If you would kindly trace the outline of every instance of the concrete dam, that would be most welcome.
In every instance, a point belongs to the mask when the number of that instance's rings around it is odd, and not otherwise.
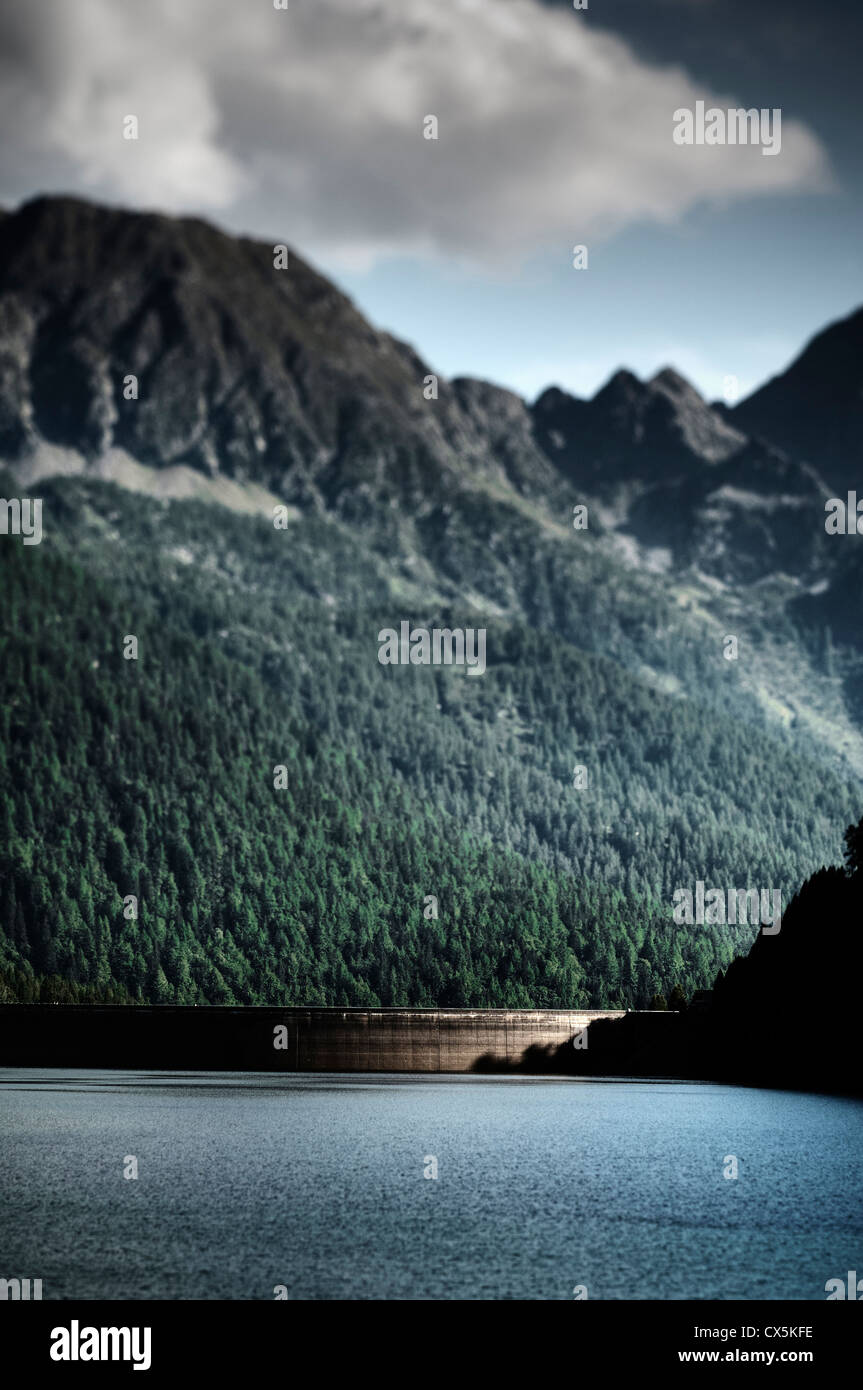
[[[623,1011],[466,1009],[209,1007],[13,1004],[0,1006],[0,1066],[26,1066],[308,1072],[360,1072],[459,1073],[513,1069],[571,1043],[593,1021],[623,1018]]]

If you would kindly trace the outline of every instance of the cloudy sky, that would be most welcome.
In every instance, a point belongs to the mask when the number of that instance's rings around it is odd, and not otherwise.
[[[863,171],[859,135],[860,6],[826,0],[591,0],[585,13],[563,0],[295,0],[283,12],[269,0],[0,0],[0,202],[11,207],[39,192],[73,192],[126,205],[205,215],[227,228],[290,243],[335,278],[377,323],[410,340],[439,371],[487,377],[532,395],[551,382],[588,394],[621,364],[646,375],[671,362],[712,398],[732,374],[745,392],[785,365],[812,332],[863,303]],[[701,100],[710,105],[782,108],[782,153],[766,158],[758,147],[681,147],[672,140],[674,111]],[[572,269],[573,245],[589,246],[589,270]],[[139,140],[122,139],[123,119],[138,116]],[[437,116],[438,140],[423,139],[424,117]]]

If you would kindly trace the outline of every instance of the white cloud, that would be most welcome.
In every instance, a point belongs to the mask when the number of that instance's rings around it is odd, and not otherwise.
[[[758,148],[678,147],[672,142],[673,111],[701,99],[721,107],[740,103],[697,87],[682,69],[650,66],[621,41],[587,27],[575,13],[525,0],[292,0],[286,13],[261,0],[80,0],[48,8],[19,1],[0,18],[0,119],[5,135],[0,167],[0,195],[7,199],[39,191],[76,191],[141,206],[210,214],[233,228],[285,239],[313,254],[366,263],[388,254],[435,255],[494,270],[513,265],[546,248],[598,240],[631,223],[676,221],[698,202],[829,187],[828,161],[815,136],[783,113],[781,155],[765,160]],[[122,118],[132,113],[140,119],[139,141],[122,140]],[[431,113],[440,119],[439,141],[422,139],[422,119]]]

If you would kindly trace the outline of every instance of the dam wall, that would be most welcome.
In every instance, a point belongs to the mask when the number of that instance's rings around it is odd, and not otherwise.
[[[309,1072],[388,1072],[459,1073],[500,1070],[531,1064],[542,1070],[543,1061],[595,1020],[623,1018],[620,1011],[463,1009],[206,1007],[13,1004],[0,1006],[0,1066],[21,1066]]]

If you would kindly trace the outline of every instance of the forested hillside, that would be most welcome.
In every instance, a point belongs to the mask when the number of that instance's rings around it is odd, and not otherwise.
[[[560,635],[561,607],[536,579],[527,616],[516,605],[489,618],[443,595],[423,614],[415,581],[397,574],[383,537],[322,516],[292,519],[288,530],[204,504],[144,500],[112,485],[72,479],[44,487],[46,534],[40,547],[2,547],[2,951],[6,993],[64,997],[55,975],[78,997],[194,1002],[583,1006],[648,1005],[655,992],[704,987],[754,935],[753,927],[676,927],[670,916],[673,890],[701,878],[719,884],[780,886],[788,898],[804,873],[831,859],[836,829],[855,809],[852,788],[755,724],[740,719],[746,693],[709,679],[709,661],[696,641],[676,643],[678,675],[715,707],[661,693],[626,670],[626,658],[649,649],[650,593],[623,605],[614,586],[579,590],[571,627],[590,616],[590,653]],[[405,614],[414,620],[488,625],[488,671],[479,678],[455,668],[382,667],[376,633]],[[452,553],[452,581],[465,588],[478,576],[478,557]],[[138,660],[123,659],[125,636],[138,637]],[[518,546],[512,546],[509,573],[519,589]],[[575,765],[588,768],[588,786],[573,787]],[[138,899],[136,918],[123,914],[129,894]],[[287,786],[274,787],[274,768],[284,766]]]

